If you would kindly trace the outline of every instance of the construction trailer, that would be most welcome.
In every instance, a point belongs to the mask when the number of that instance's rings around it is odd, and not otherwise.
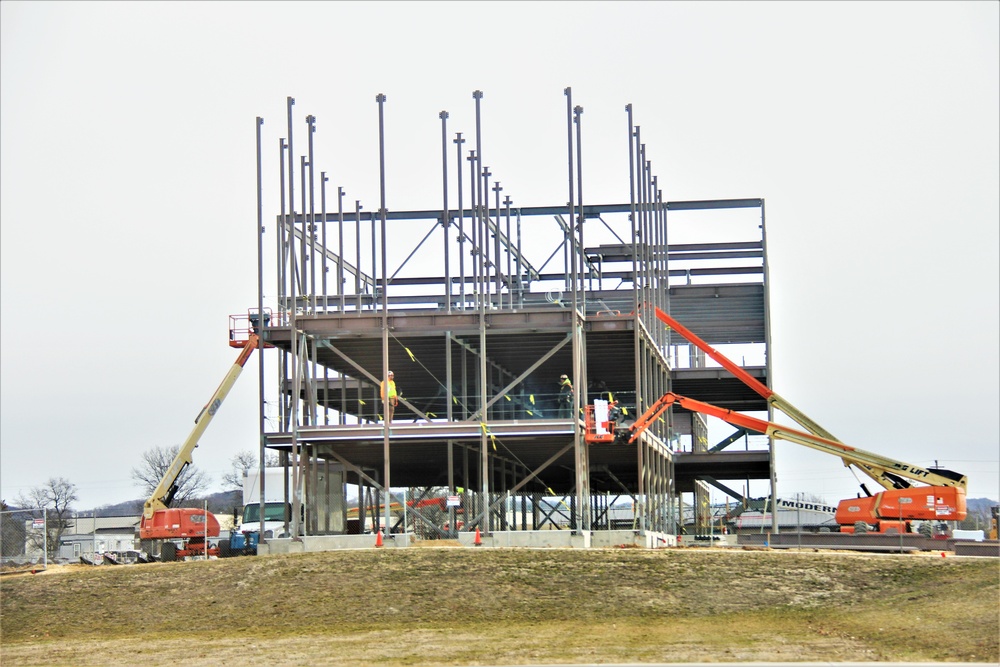
[[[384,95],[377,98],[381,202],[344,208],[343,186],[330,194],[314,153],[315,116],[297,116],[291,97],[287,105],[287,135],[279,139],[281,211],[265,236],[262,200],[262,119],[258,119],[258,312],[271,312],[259,333],[269,349],[259,362],[261,455],[278,452],[293,468],[293,534],[303,538],[330,532],[309,495],[309,481],[330,465],[339,465],[363,502],[358,522],[390,535],[426,518],[416,505],[403,528],[388,507],[440,494],[452,497],[450,521],[430,527],[429,534],[453,538],[478,528],[486,539],[500,532],[513,545],[519,534],[562,529],[576,546],[603,544],[602,533],[624,525],[640,544],[667,545],[682,529],[682,509],[696,508],[696,530],[710,530],[709,492],[740,500],[751,480],[768,480],[774,498],[773,451],[767,440],[751,445],[743,432],[713,444],[703,415],[669,411],[631,445],[584,443],[583,408],[606,393],[634,415],[671,390],[735,410],[768,412],[768,403],[655,318],[654,308],[669,312],[715,347],[738,349],[745,371],[766,385],[770,377],[767,255],[763,199],[669,201],[659,187],[629,104],[622,119],[621,151],[629,156],[620,201],[602,204],[586,201],[580,107],[573,107],[567,88],[567,192],[551,194],[554,205],[515,206],[484,166],[481,148],[463,155],[462,143],[480,147],[480,91],[473,95],[477,119],[474,134],[448,134],[446,112],[441,113],[441,207],[434,210],[388,210],[385,205]],[[401,393],[392,424],[385,423],[379,385],[391,369]],[[568,406],[560,405],[559,379],[565,372],[576,386]],[[260,323],[231,326],[231,344],[236,345]],[[630,522],[609,511],[622,503],[634,508]],[[265,396],[276,391],[278,406],[268,415]],[[364,517],[364,506],[379,508],[380,516]],[[308,150],[298,151],[304,132]]]

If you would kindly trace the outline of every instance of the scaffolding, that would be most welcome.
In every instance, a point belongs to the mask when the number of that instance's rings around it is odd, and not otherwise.
[[[338,187],[334,206],[328,206],[326,171],[314,178],[316,117],[305,116],[307,150],[296,158],[294,98],[287,98],[287,136],[279,140],[281,202],[273,252],[263,248],[261,117],[257,124],[258,224],[258,304],[231,333],[236,344],[251,329],[279,353],[270,357],[280,399],[274,429],[265,416],[265,360],[259,365],[261,462],[270,449],[292,468],[293,535],[324,535],[319,526],[344,525],[317,517],[330,501],[311,491],[325,466],[341,465],[358,490],[357,526],[400,530],[391,508],[407,507],[423,535],[449,538],[478,529],[483,536],[536,531],[565,528],[579,546],[590,546],[602,531],[623,530],[665,543],[682,530],[681,494],[694,493],[693,507],[706,506],[708,484],[733,494],[721,479],[773,478],[770,450],[710,451],[701,415],[665,413],[634,445],[586,445],[582,435],[584,408],[596,398],[613,397],[634,418],[669,390],[741,410],[767,410],[765,402],[717,368],[707,367],[701,352],[670,332],[653,314],[654,307],[669,312],[712,344],[750,346],[758,358],[745,369],[765,383],[770,376],[764,207],[762,199],[666,201],[628,104],[621,140],[629,156],[629,192],[616,204],[585,203],[582,116],[566,88],[567,204],[517,207],[483,164],[480,116],[483,94],[475,90],[474,148],[463,155],[464,133],[448,134],[448,112],[441,111],[441,208],[434,210],[387,210],[385,203],[384,95],[377,95],[381,200],[376,210],[365,210],[360,201],[345,211],[343,187]],[[668,218],[702,215],[691,241],[668,240]],[[386,422],[379,388],[391,369],[400,392],[392,423]],[[445,524],[420,505],[434,488],[451,496]],[[739,234],[714,228],[710,216],[744,213]],[[264,308],[265,254],[274,265],[276,300]],[[576,390],[561,394],[558,378],[566,373]]]

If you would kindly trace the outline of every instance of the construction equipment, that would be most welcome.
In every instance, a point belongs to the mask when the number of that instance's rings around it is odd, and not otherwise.
[[[786,440],[837,456],[866,471],[871,470],[875,480],[895,479],[895,487],[864,498],[848,499],[840,502],[835,516],[842,532],[908,532],[912,521],[962,521],[966,516],[966,476],[940,468],[927,469],[855,448],[833,440],[756,418],[668,391],[631,425],[616,430],[606,421],[603,429],[598,429],[596,422],[587,421],[585,440],[592,444],[598,442],[624,444],[634,443],[649,426],[674,404],[689,410],[718,418],[736,426],[777,439]],[[910,481],[922,482],[928,486],[913,486]],[[600,413],[602,407],[595,401],[595,413]]]
[[[616,404],[598,400],[585,411],[585,441],[591,444],[612,442],[622,444],[634,443],[649,426],[674,404],[689,410],[716,417],[736,426],[774,438],[791,441],[841,458],[847,467],[859,469],[886,489],[873,494],[861,483],[867,497],[843,500],[839,503],[836,518],[842,532],[908,532],[912,521],[962,521],[966,516],[967,476],[941,468],[923,468],[849,446],[841,442],[789,403],[661,310],[655,308],[656,316],[719,363],[773,405],[787,414],[810,432],[803,432],[669,392],[656,401],[628,428],[617,428]]]
[[[169,508],[178,489],[177,482],[184,469],[191,463],[193,451],[241,373],[252,352],[260,346],[259,327],[262,318],[252,312],[249,318],[254,327],[240,343],[241,352],[217,389],[195,419],[195,425],[149,498],[145,501],[140,526],[140,539],[160,542],[160,560],[171,561],[191,556],[219,556],[218,548],[209,546],[207,539],[220,536],[220,526],[216,517],[206,510],[194,508]],[[230,328],[230,345],[234,340],[234,330]],[[265,313],[264,322],[269,321],[269,315]],[[175,541],[183,541],[179,548]]]

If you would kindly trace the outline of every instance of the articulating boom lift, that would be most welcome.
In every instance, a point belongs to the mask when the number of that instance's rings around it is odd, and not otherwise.
[[[181,447],[156,488],[145,502],[140,527],[140,539],[161,541],[161,560],[170,561],[189,556],[218,556],[218,549],[208,547],[208,538],[220,536],[220,525],[215,516],[209,512],[195,508],[169,508],[178,489],[177,482],[185,467],[191,463],[193,451],[241,373],[245,364],[255,350],[261,345],[258,335],[259,318],[251,313],[250,320],[254,325],[236,360],[208,402],[195,419],[195,426]],[[179,548],[172,542],[166,540],[184,539],[183,547]],[[264,315],[265,323],[269,318],[269,314]]]
[[[587,413],[585,440],[589,443],[609,443],[629,444],[635,442],[648,427],[675,403],[686,409],[716,417],[736,426],[775,438],[797,443],[841,458],[846,466],[858,468],[887,490],[873,494],[861,483],[867,497],[843,500],[839,503],[836,518],[842,532],[907,532],[911,520],[937,521],[962,520],[966,517],[967,476],[940,468],[923,468],[849,446],[839,441],[789,403],[661,310],[656,308],[657,317],[698,347],[772,404],[787,414],[810,432],[803,432],[669,392],[659,399],[628,428],[614,429],[616,410],[607,406],[593,407]]]

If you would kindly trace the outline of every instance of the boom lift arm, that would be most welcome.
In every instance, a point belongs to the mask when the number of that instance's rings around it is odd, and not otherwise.
[[[655,308],[655,313],[658,318],[734,375],[773,406],[786,414],[809,432],[783,438],[840,456],[847,468],[855,466],[887,490],[913,487],[906,475],[900,475],[900,471],[907,470],[915,471],[909,479],[944,486],[967,486],[966,477],[955,472],[938,469],[932,471],[865,452],[860,456],[838,453],[838,449],[844,452],[862,452],[844,444],[781,396],[749,374],[742,368],[659,308]],[[773,438],[799,433],[773,423],[775,430]],[[802,442],[803,438],[810,438],[809,434],[815,437],[815,443]],[[748,427],[771,437],[771,432]],[[943,481],[931,482],[931,478],[939,478]],[[863,483],[862,486],[866,493],[870,493]],[[752,420],[744,415],[739,415],[743,419]],[[754,420],[762,424],[769,424],[760,420]]]
[[[752,417],[707,403],[668,392],[657,401],[633,424],[618,435],[619,439],[631,444],[665,411],[676,403],[686,409],[715,417],[739,427],[775,438],[792,442],[840,457],[846,462],[870,472],[880,483],[891,482],[886,488],[902,489],[912,487],[912,481],[934,486],[967,488],[967,476],[941,468],[927,469],[852,447],[838,441]]]
[[[789,441],[840,457],[849,465],[856,465],[877,478],[882,483],[891,481],[895,486],[864,498],[842,500],[839,504],[835,518],[842,532],[909,532],[913,520],[931,521],[962,520],[966,517],[966,476],[944,469],[925,469],[852,447],[831,439],[783,426],[670,392],[660,398],[632,425],[613,430],[614,418],[604,421],[596,416],[596,404],[588,411],[585,439],[589,444],[613,442],[626,444],[634,443],[659,416],[675,404],[689,410],[716,417],[742,429]],[[928,485],[913,485],[911,481]]]
[[[168,508],[177,491],[177,481],[186,466],[192,462],[191,456],[201,437],[209,425],[238,378],[252,353],[260,344],[258,333],[250,333],[238,357],[208,402],[195,419],[195,426],[183,444],[154,491],[144,504],[142,524],[145,525],[152,520],[155,513]]]
[[[748,373],[741,367],[713,348],[706,342],[659,308],[655,308],[655,313],[658,318],[725,368],[763,398],[770,404],[784,412],[799,424],[810,432],[830,440],[837,440],[834,436],[820,426],[782,397]]]

